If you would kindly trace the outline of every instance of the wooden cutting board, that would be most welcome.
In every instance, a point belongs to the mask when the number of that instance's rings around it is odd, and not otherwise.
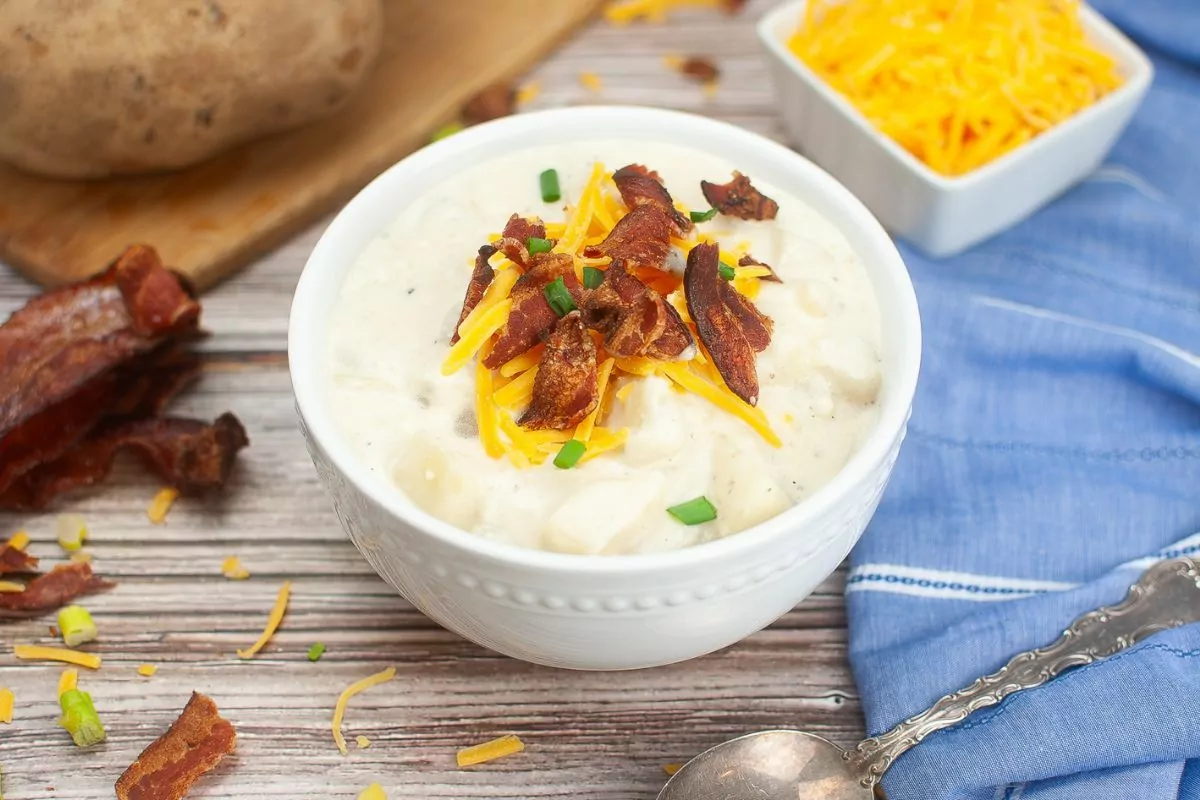
[[[0,164],[0,258],[44,286],[68,283],[100,270],[129,243],[153,244],[168,264],[188,274],[202,288],[209,287],[345,201],[380,172],[427,141],[431,131],[454,116],[464,102],[490,83],[510,79],[526,70],[592,12],[599,0],[387,0],[383,51],[377,69],[348,108],[334,118],[247,145],[186,171],[154,177],[86,182],[57,181],[33,177]]]

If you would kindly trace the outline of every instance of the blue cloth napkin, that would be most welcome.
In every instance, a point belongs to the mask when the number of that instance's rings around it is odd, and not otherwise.
[[[1158,77],[1138,115],[1107,161],[1091,178],[1022,224],[961,256],[938,262],[905,248],[921,307],[925,337],[924,364],[908,436],[881,509],[853,555],[847,588],[851,660],[871,734],[882,732],[1024,650],[1050,642],[1080,613],[1121,599],[1136,576],[1155,559],[1181,553],[1200,554],[1200,2],[1196,0],[1100,0],[1094,4],[1152,54]],[[1156,800],[1200,797],[1200,625],[1191,625],[1152,637],[1124,654],[1065,674],[932,736],[897,761],[883,782],[891,799]]]

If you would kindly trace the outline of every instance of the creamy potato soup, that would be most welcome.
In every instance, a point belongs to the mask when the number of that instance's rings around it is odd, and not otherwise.
[[[737,177],[738,164],[682,146],[622,141],[595,141],[519,151],[456,174],[413,201],[355,261],[341,290],[328,334],[328,391],[341,429],[366,467],[429,513],[479,536],[531,548],[578,554],[648,553],[684,547],[743,531],[803,501],[841,470],[876,422],[880,379],[880,326],[876,298],[860,260],[833,224],[759,174]]]

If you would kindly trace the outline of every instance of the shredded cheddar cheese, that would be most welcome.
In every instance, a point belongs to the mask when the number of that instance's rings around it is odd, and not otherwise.
[[[24,550],[28,545],[30,541],[30,535],[24,531],[19,531],[14,533],[7,542],[7,546],[17,550]]]
[[[336,703],[332,721],[332,731],[334,742],[342,755],[347,755],[349,751],[344,737],[341,731],[342,724],[349,700],[354,696],[368,689],[391,680],[395,677],[396,671],[395,667],[391,667],[355,682],[342,691]]]
[[[602,90],[603,86],[602,80],[596,73],[590,72],[584,72],[579,75],[580,84],[586,89],[593,92],[598,92]]]
[[[388,800],[387,796],[385,791],[379,783],[373,783],[359,793],[357,800]]]
[[[65,648],[39,646],[33,645],[14,645],[13,652],[17,658],[29,660],[46,660],[72,664],[94,670],[99,669],[102,663],[102,658],[98,655]]]
[[[58,696],[60,697],[66,692],[77,688],[78,676],[78,671],[75,669],[67,669],[61,674],[58,685]]]
[[[533,387],[538,371],[538,366],[533,366],[522,373],[500,389],[496,391],[493,398],[498,406],[509,408],[519,408],[528,404],[532,396]]]
[[[460,340],[451,349],[441,368],[442,375],[452,375],[467,364],[476,354],[487,340],[504,326],[512,305],[512,299],[506,298],[488,309],[475,320],[475,324],[468,327],[469,318],[460,329]]]
[[[9,689],[3,687],[0,691],[0,723],[11,724],[13,718],[14,704],[14,693]]]
[[[717,7],[721,0],[618,0],[609,4],[604,11],[605,20],[615,25],[624,25],[639,19],[652,23],[663,23],[671,9],[682,6],[705,7]]]
[[[359,749],[366,749],[370,747],[372,743],[370,739],[364,735],[359,735],[354,738]]]
[[[221,569],[223,576],[231,580],[243,580],[250,578],[250,573],[242,564],[239,557],[235,556],[230,556],[223,560]]]
[[[158,667],[155,665],[146,663],[138,666],[136,671],[140,676],[148,678],[152,677],[158,672]]]
[[[677,362],[661,364],[658,368],[659,372],[672,380],[683,388],[700,396],[722,409],[740,418],[753,428],[770,444],[775,447],[781,447],[782,443],[771,427],[762,411],[747,404],[722,385],[717,385],[706,380],[690,370],[686,364]]]
[[[611,374],[616,360],[610,357],[603,362],[598,368],[597,379],[598,388],[597,395],[599,399],[595,408],[576,427],[575,433],[573,438],[586,444],[589,442],[599,414],[601,409]]]
[[[525,353],[513,359],[501,366],[499,371],[502,377],[511,378],[537,366],[540,361],[544,349],[544,345],[538,345]]]
[[[683,767],[683,763],[670,763],[663,766],[663,770],[668,776],[672,776],[678,772]]]
[[[492,373],[483,363],[486,356],[486,349],[484,354],[478,361],[476,367],[476,415],[480,438],[486,453],[493,458],[498,458],[505,452],[499,437],[499,414],[492,391]]]
[[[484,763],[521,752],[525,749],[523,742],[516,735],[506,735],[481,744],[460,749],[457,754],[457,763],[460,768]]]
[[[173,504],[179,496],[179,491],[172,487],[167,487],[160,490],[155,496],[147,509],[147,517],[152,524],[163,524]]]
[[[0,580],[0,593],[19,593],[24,591],[24,585],[17,582]]]
[[[541,92],[541,86],[539,82],[535,81],[531,81],[518,88],[515,99],[517,105],[522,106],[527,105],[539,96]]]
[[[934,170],[947,176],[959,176],[995,159],[1094,103],[1123,83],[1114,61],[1088,41],[1080,20],[1077,0],[810,0],[800,25],[787,43],[792,52],[830,86],[845,96],[872,124]]]
[[[276,601],[269,615],[266,627],[256,642],[249,648],[237,651],[238,657],[242,659],[250,659],[256,654],[269,642],[281,623],[285,614],[290,594],[291,582],[285,581],[278,592]]]

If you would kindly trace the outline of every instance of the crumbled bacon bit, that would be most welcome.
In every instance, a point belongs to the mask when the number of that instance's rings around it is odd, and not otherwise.
[[[763,262],[757,260],[749,254],[742,256],[738,262],[738,266],[746,267],[747,266],[756,266],[764,268],[770,271],[770,275],[764,276],[759,280],[777,283],[784,283],[771,266]]]
[[[573,257],[559,252],[533,255],[530,269],[516,281],[511,292],[512,308],[495,344],[484,363],[489,369],[495,369],[533,347],[555,324],[558,318],[545,298],[543,291],[547,285],[561,276],[569,292],[578,304],[582,295],[582,288],[575,274]]]
[[[621,261],[627,269],[648,268],[661,269],[665,263],[670,249],[671,221],[661,209],[652,205],[643,205],[634,208],[618,221],[605,240],[598,244],[585,248],[584,255],[590,258],[609,256],[615,261]]]
[[[463,109],[462,115],[467,124],[476,124],[508,116],[514,112],[516,101],[516,90],[509,84],[504,83],[488,86],[466,103]]]
[[[115,279],[133,320],[136,331],[145,336],[157,336],[196,329],[201,309],[190,287],[180,280],[179,276],[165,269],[156,251],[144,245],[135,245],[128,248],[114,264]]]
[[[221,717],[215,703],[204,695],[194,692],[182,712],[165,733],[146,748],[115,783],[117,800],[181,800],[198,779],[216,767],[224,757],[234,751],[236,744],[236,731],[230,723]]]
[[[696,325],[699,337],[712,358],[713,362],[731,391],[750,405],[756,405],[758,397],[758,383],[755,360],[757,345],[769,343],[769,320],[719,276],[719,247],[711,242],[695,246],[689,254],[684,281],[685,292],[689,313]],[[766,343],[761,338],[765,332]]]
[[[734,171],[732,180],[725,184],[716,184],[701,180],[702,192],[712,207],[717,208],[722,214],[736,217],[745,220],[767,220],[776,218],[778,210],[778,203],[755,189],[749,178],[738,171]]]
[[[646,348],[645,355],[655,359],[669,361],[683,358],[694,348],[694,342],[690,331],[676,309],[668,302],[660,297],[661,304],[666,313],[666,318],[663,332]]]
[[[626,206],[631,209],[646,205],[657,207],[669,217],[676,235],[683,236],[694,227],[690,219],[675,208],[673,200],[657,173],[640,164],[631,164],[617,170],[613,175],[613,179]]]
[[[691,345],[691,336],[683,322],[663,298],[626,270],[622,262],[614,261],[606,271],[604,281],[595,289],[586,291],[583,298],[584,320],[588,326],[605,334],[605,348],[614,355],[624,357],[651,355],[666,360],[677,358]]]
[[[562,430],[573,427],[582,421],[598,404],[598,374],[596,349],[591,337],[585,328],[580,312],[576,309],[557,321],[546,341],[546,345],[534,383],[531,404],[517,423],[530,430]]]
[[[60,608],[80,596],[107,590],[116,585],[94,575],[90,565],[85,563],[72,563],[54,567],[50,572],[39,575],[26,584],[24,591],[11,593],[0,593],[0,611],[18,615],[35,614]]]
[[[679,71],[683,74],[702,82],[711,82],[717,80],[720,75],[720,70],[709,58],[693,56],[683,60],[679,67]]]
[[[529,238],[546,238],[546,229],[542,220],[538,218],[526,218],[514,213],[507,222],[502,232],[502,237],[516,239],[525,243]]]
[[[489,265],[489,259],[498,250],[490,244],[479,247],[474,267],[466,292],[461,312],[450,341],[451,346],[460,340],[459,329],[467,317],[475,308],[482,299],[495,274],[495,270]]]
[[[38,564],[38,559],[25,551],[3,543],[0,547],[0,575],[15,573],[28,573],[36,571]]]

